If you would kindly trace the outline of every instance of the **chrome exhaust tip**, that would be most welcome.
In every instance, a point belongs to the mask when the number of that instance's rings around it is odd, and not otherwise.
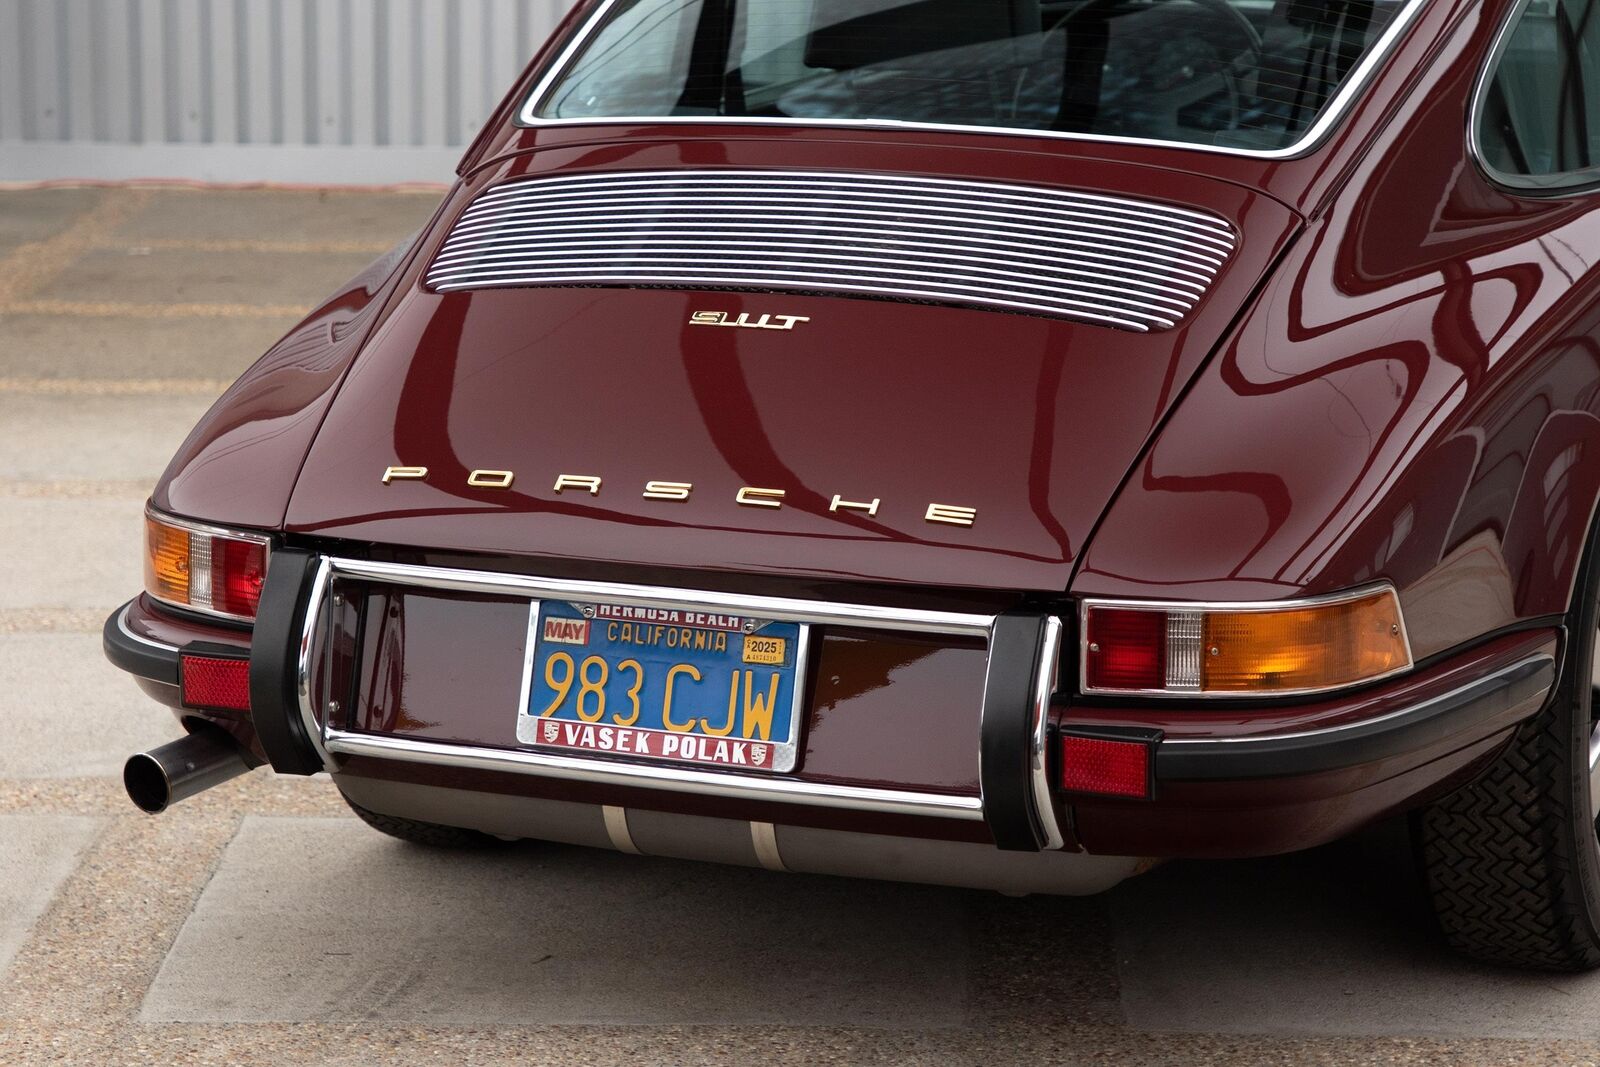
[[[124,765],[123,782],[129,797],[136,806],[146,813],[155,814],[162,812],[175,803],[247,772],[253,766],[237,745],[220,730],[198,732],[157,748],[131,756]]]

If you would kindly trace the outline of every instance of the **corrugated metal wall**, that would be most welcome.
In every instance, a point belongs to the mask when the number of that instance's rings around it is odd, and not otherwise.
[[[570,0],[0,0],[0,179],[183,177],[215,180],[372,181],[446,180],[461,150],[568,8]]]

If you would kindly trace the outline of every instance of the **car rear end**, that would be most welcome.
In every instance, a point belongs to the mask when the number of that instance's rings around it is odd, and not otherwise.
[[[1065,894],[1099,891],[1165,855],[1260,855],[1330,840],[1470,771],[1549,688],[1554,635],[1528,632],[1418,670],[1397,590],[1380,576],[1265,602],[1108,599],[1073,593],[1074,574],[1101,518],[1166,417],[1260,292],[1305,220],[1261,183],[1208,175],[1203,146],[1252,168],[1311,147],[1423,5],[1396,5],[1309,105],[1259,70],[1261,113],[1240,110],[1226,63],[1162,82],[1177,141],[1138,154],[1144,97],[1103,87],[1100,116],[1086,119],[1072,79],[1104,66],[1028,4],[1005,2],[979,20],[943,5],[913,5],[959,45],[913,49],[874,18],[840,14],[823,27],[756,26],[775,39],[742,80],[690,70],[667,104],[582,60],[651,5],[596,4],[513,103],[427,231],[344,302],[335,301],[235,387],[186,446],[151,500],[147,591],[107,621],[107,650],[201,737],[130,768],[130,790],[148,808],[263,761],[294,775],[326,771],[360,809],[418,823],[767,867]],[[727,5],[700,4],[676,23],[689,57],[729,41]],[[1309,27],[1287,10],[1263,28],[1306,59],[1353,26]],[[1010,75],[1013,95],[976,105],[971,77],[937,78],[939,64]],[[1116,61],[1141,77],[1135,30]],[[825,74],[797,85],[781,74],[796,63]],[[1211,24],[1202,39],[1251,33]]]

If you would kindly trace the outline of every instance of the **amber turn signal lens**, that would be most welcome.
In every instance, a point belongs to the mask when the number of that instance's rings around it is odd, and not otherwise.
[[[155,597],[173,603],[188,604],[190,587],[190,543],[188,531],[159,521],[146,515],[145,585],[148,591]]]
[[[1335,688],[1394,673],[1410,664],[1397,603],[1392,593],[1387,591],[1361,599],[1322,607],[1272,612],[1208,613],[1205,618],[1202,659],[1202,690],[1209,692],[1272,692]]]
[[[1093,602],[1085,609],[1082,650],[1085,692],[1166,695],[1270,695],[1323,692],[1385,677],[1410,668],[1412,661],[1397,596],[1392,588],[1384,587],[1287,604],[1218,605]]]

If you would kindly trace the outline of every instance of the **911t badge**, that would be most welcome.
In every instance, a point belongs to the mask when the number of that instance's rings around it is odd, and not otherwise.
[[[691,314],[690,325],[736,327],[785,331],[793,330],[796,324],[811,321],[809,317],[800,316],[763,314],[753,320],[749,313],[741,313],[732,317],[728,313],[715,311],[698,311]]]

